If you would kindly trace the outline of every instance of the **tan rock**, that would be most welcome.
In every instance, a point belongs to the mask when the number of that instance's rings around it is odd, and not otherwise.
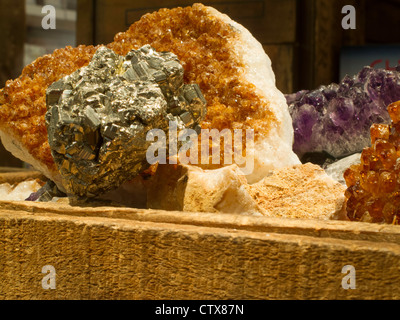
[[[148,185],[147,194],[147,207],[154,209],[173,210],[191,212],[214,212],[259,215],[274,217],[314,219],[326,220],[331,219],[344,219],[343,208],[345,187],[327,175],[323,169],[316,165],[309,163],[302,165],[297,165],[278,169],[257,183],[249,185],[237,166],[233,165],[213,170],[204,170],[198,167],[185,165],[159,165],[155,174]]]
[[[183,165],[159,165],[156,173],[153,177],[149,185],[147,197],[147,203],[148,207],[153,209],[178,210],[189,212],[219,212],[261,215],[263,211],[249,194],[245,177],[241,175],[238,167],[233,165],[213,170],[204,170],[198,167]]]
[[[257,183],[249,186],[249,192],[261,208],[268,212],[268,216],[291,218],[300,218],[321,219],[325,220],[332,219],[344,219],[342,209],[343,208],[345,187],[327,175],[321,167],[310,163],[302,165],[297,165],[276,170],[269,176]]]

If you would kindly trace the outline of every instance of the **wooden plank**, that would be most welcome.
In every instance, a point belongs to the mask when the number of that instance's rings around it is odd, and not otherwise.
[[[94,43],[94,0],[78,0],[77,3],[77,7],[76,36],[76,42],[78,46],[82,44],[86,45],[90,45]]]
[[[301,61],[298,71],[299,77],[299,89],[314,89],[322,85],[327,85],[333,82],[339,82],[340,49],[344,46],[361,45],[365,44],[365,28],[369,23],[365,16],[365,0],[339,0],[335,1],[325,0],[302,0],[299,9],[299,61]],[[341,22],[344,16],[341,12],[344,5],[353,5],[356,10],[356,30],[343,30]]]
[[[6,299],[258,299],[400,299],[399,275],[400,261],[400,245],[324,238],[220,228],[106,218],[32,214],[25,212],[0,210],[0,297]],[[44,276],[41,272],[44,265],[52,265],[56,271],[56,289],[42,289],[41,282]],[[341,268],[346,265],[353,265],[356,271],[356,289],[345,290],[341,285],[344,275]]]
[[[0,210],[16,211],[34,213],[41,215],[51,214],[72,216],[121,219],[159,223],[168,223],[231,229],[237,229],[256,232],[301,235],[320,238],[335,238],[345,240],[358,240],[400,244],[400,226],[394,225],[330,220],[294,219],[274,218],[232,214],[204,213],[155,210],[148,210],[117,206],[107,206],[103,203],[97,202],[89,203],[85,206],[72,205],[66,197],[56,202],[37,202],[0,200]],[[30,179],[37,179],[48,180],[36,171],[23,171],[0,173],[0,183],[15,183]]]
[[[233,214],[201,213],[137,209],[96,205],[73,206],[65,199],[57,202],[0,201],[0,299],[396,299],[400,298],[399,276],[400,260],[400,226],[343,221],[326,221],[270,218]],[[56,270],[56,290],[42,288],[41,281],[45,275],[40,272],[44,265],[52,265]],[[344,276],[341,269],[346,265],[353,265],[356,271],[356,289],[344,289],[341,284]],[[0,178],[14,180],[27,172],[0,174]]]
[[[382,0],[380,1],[366,0],[366,21],[368,22],[366,25],[366,40],[370,43],[400,43],[400,34],[397,32],[400,13],[400,1],[396,0]]]
[[[0,44],[0,88],[3,88],[7,80],[17,78],[22,70],[23,64],[24,40],[25,36],[25,1],[21,0],[16,1],[8,0],[0,1]],[[16,158],[4,148],[0,142],[0,166],[5,166],[22,167],[22,161]]]
[[[62,200],[56,203],[52,202],[28,202],[0,201],[0,210],[27,212],[43,215],[52,214],[79,217],[88,217],[120,219],[158,223],[170,223],[178,225],[187,225],[242,230],[266,233],[274,233],[300,235],[321,238],[330,238],[346,240],[359,240],[386,243],[400,244],[400,226],[374,224],[358,222],[340,221],[329,220],[329,221],[306,219],[290,219],[249,216],[234,214],[199,213],[191,212],[152,210],[106,206],[102,204],[94,204],[83,207],[71,206],[67,200]]]

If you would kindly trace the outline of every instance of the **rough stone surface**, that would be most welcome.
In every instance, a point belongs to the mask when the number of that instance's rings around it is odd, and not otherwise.
[[[331,219],[345,219],[343,212],[344,195],[345,187],[328,176],[319,166],[309,163],[302,165],[297,165],[276,170],[271,175],[256,183],[249,185],[243,176],[235,165],[214,170],[203,170],[197,167],[177,165],[178,166],[164,165],[158,167],[155,175],[149,185],[148,192],[148,207],[154,209],[191,211],[196,212],[220,212],[257,215],[272,217],[297,218],[326,220]]]
[[[370,67],[365,67],[354,77],[347,76],[338,84],[333,84],[326,86],[322,86],[315,90],[309,91],[304,90],[297,93],[286,96],[292,118],[294,130],[294,142],[293,149],[299,157],[303,157],[306,153],[325,152],[337,159],[362,151],[364,147],[370,146],[370,126],[374,123],[390,123],[390,118],[386,109],[387,105],[400,99],[400,65],[396,70],[390,71],[382,69],[374,69]]]
[[[250,193],[261,208],[268,212],[269,216],[277,217],[292,218],[319,219],[325,220],[332,219],[344,219],[343,212],[344,195],[345,187],[328,176],[323,169],[316,165],[309,163],[301,165],[297,165],[280,169],[274,171],[272,175],[249,187]]]
[[[159,165],[156,172],[149,185],[147,197],[147,206],[152,209],[175,210],[190,212],[210,212],[233,213],[257,215],[262,215],[263,211],[255,202],[248,192],[246,179],[240,172],[238,167],[234,165],[212,170],[204,170],[198,167],[183,165]]]
[[[183,84],[183,68],[175,55],[168,52],[158,53],[148,45],[136,50],[132,50],[124,57],[118,55],[106,47],[99,47],[88,66],[84,67],[54,83],[47,89],[46,98],[48,109],[46,120],[49,142],[54,160],[62,177],[62,183],[68,194],[84,197],[93,197],[114,189],[127,180],[132,179],[150,165],[146,157],[146,152],[152,142],[145,139],[149,130],[156,129],[167,131],[172,121],[178,129],[196,128],[205,115],[205,100],[196,84]]]

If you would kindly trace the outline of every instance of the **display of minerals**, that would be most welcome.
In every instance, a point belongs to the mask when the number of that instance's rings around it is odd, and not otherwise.
[[[275,86],[275,77],[270,60],[262,46],[247,29],[215,9],[198,3],[184,8],[163,9],[146,15],[131,25],[129,29],[116,35],[113,42],[104,45],[116,53],[124,56],[130,52],[148,44],[159,52],[167,51],[172,52],[177,56],[184,70],[184,83],[197,83],[207,102],[207,113],[201,124],[201,128],[221,131],[225,129],[236,130],[253,129],[255,138],[254,167],[253,175],[247,177],[253,182],[262,179],[271,169],[301,163],[292,149],[293,137],[293,128],[285,97]],[[0,92],[0,135],[6,149],[20,159],[30,164],[62,188],[62,183],[58,168],[54,162],[47,137],[47,130],[44,117],[46,112],[46,89],[51,84],[87,65],[99,47],[81,45],[75,48],[69,47],[58,49],[51,54],[40,57],[24,68],[21,75],[16,79],[7,81],[6,85]],[[224,145],[220,151],[221,163],[224,163]]]
[[[196,128],[206,114],[206,102],[197,84],[183,84],[183,68],[175,55],[168,52],[157,53],[151,46],[147,45],[137,50],[132,50],[125,56],[121,56],[106,47],[99,47],[88,66],[82,68],[50,85],[46,92],[47,113],[46,122],[49,143],[54,160],[62,177],[62,182],[68,194],[84,197],[94,197],[116,188],[125,181],[131,179],[150,166],[146,158],[146,152],[152,141],[147,141],[146,136],[149,130],[154,129],[168,130],[170,122],[175,122],[178,129]]]
[[[371,137],[371,146],[364,149],[361,155],[361,163],[357,165],[353,165],[345,171],[344,176],[347,185],[347,189],[345,194],[347,199],[346,208],[347,215],[350,220],[373,222],[384,222],[394,224],[399,224],[400,212],[400,199],[399,195],[400,185],[399,181],[400,173],[400,100],[389,105],[387,109],[391,119],[391,124],[373,124],[370,129]]]
[[[145,15],[123,32],[116,34],[113,43],[97,46],[66,47],[39,58],[25,68],[19,78],[9,81],[0,92],[0,135],[6,148],[22,160],[29,163],[49,179],[45,186],[31,195],[29,201],[48,201],[63,195],[110,201],[132,207],[203,212],[237,212],[268,216],[276,216],[285,212],[284,216],[333,219],[342,211],[346,187],[316,164],[302,164],[299,158],[311,153],[324,153],[336,159],[355,154],[370,144],[369,128],[374,122],[373,130],[381,132],[390,119],[385,106],[400,99],[400,67],[392,71],[366,67],[353,77],[346,77],[339,83],[285,96],[277,89],[271,63],[262,46],[247,29],[211,7],[195,4],[185,8],[164,9]],[[224,145],[220,149],[220,164],[202,163],[190,166],[163,164],[154,169],[145,183],[140,174],[150,166],[145,156],[152,141],[145,140],[150,129],[168,130],[172,120],[179,129],[187,128],[213,130],[254,130],[254,143],[252,150],[242,149],[245,154],[253,152],[253,171],[243,178],[236,164],[226,163]],[[293,203],[306,204],[297,216],[289,210]],[[356,203],[364,203],[358,199],[348,198],[348,210]],[[356,220],[379,222],[384,220],[366,218],[370,213]],[[307,205],[318,198],[319,207]],[[355,166],[345,174],[348,182],[350,172],[357,171]],[[359,185],[349,186],[346,195]],[[364,182],[358,186],[364,189]]]
[[[334,158],[341,158],[361,151],[365,147],[370,145],[369,127],[374,123],[390,123],[390,117],[385,108],[390,104],[400,99],[400,65],[396,70],[374,69],[370,67],[365,67],[354,77],[347,76],[338,84],[323,86],[311,91],[305,90],[286,96],[293,122],[294,132],[294,140],[293,149],[300,158],[309,153],[325,153]]]

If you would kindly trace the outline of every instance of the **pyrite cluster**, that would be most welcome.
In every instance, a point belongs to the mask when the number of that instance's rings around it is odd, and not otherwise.
[[[46,102],[47,106],[46,123],[52,155],[62,177],[66,193],[82,197],[92,197],[116,188],[124,182],[134,177],[149,166],[146,160],[146,151],[152,142],[146,141],[146,133],[152,129],[168,130],[170,121],[174,121],[179,129],[188,128],[198,128],[200,121],[204,118],[206,110],[206,102],[197,84],[183,84],[183,68],[175,55],[169,52],[157,52],[147,44],[138,50],[132,50],[124,57],[105,47],[99,47],[88,66],[82,68],[49,86],[46,92]]]

